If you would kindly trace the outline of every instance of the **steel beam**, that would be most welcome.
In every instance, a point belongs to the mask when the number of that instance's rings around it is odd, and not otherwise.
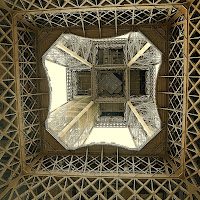
[[[148,135],[150,137],[154,134],[149,128],[147,124],[145,122],[141,116],[137,111],[130,101],[127,102],[130,108],[140,123],[141,124]]]
[[[91,68],[94,66],[86,60],[81,57],[74,52],[69,49],[70,48],[65,47],[62,43],[58,42],[57,47],[62,50],[69,54],[73,57],[75,58],[84,64],[90,67]]]
[[[131,59],[127,65],[129,67],[140,57],[144,54],[145,50],[146,52],[147,50],[151,45],[148,41],[143,48]]]
[[[91,101],[77,116],[61,131],[58,135],[58,137],[62,138],[74,125],[89,109],[94,103],[95,102]]]

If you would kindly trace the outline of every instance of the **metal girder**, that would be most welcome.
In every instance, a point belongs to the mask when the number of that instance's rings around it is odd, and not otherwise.
[[[113,5],[115,6],[110,5],[106,6],[105,4],[102,8],[102,5],[97,6],[93,7],[82,7],[78,6],[74,8],[54,8],[53,10],[43,9],[34,10],[16,11],[15,12],[20,15],[39,14],[57,13],[63,12],[66,13],[76,12],[99,11],[113,11],[130,9],[132,10],[143,9],[143,10],[147,9],[151,9],[158,8],[156,9],[167,8],[165,9],[170,8],[168,9],[175,7],[172,5],[167,4],[165,5],[153,5],[149,4],[151,5],[136,5],[138,6],[131,5],[125,6],[127,5]],[[174,4],[176,7],[181,6],[178,4]]]
[[[150,138],[154,133],[150,130],[150,129],[143,119],[134,107],[130,101],[127,102],[127,103],[138,120],[141,124],[144,129]]]
[[[92,98],[95,103],[126,103],[130,98],[130,65],[135,64],[131,69],[133,70],[137,69],[142,70],[146,70],[146,76],[145,80],[146,86],[145,90],[147,97],[145,95],[145,99],[153,101],[155,100],[155,95],[156,75],[153,63],[156,64],[160,61],[160,55],[154,46],[147,52],[146,52],[151,45],[146,39],[145,36],[138,32],[131,32],[119,38],[97,39],[87,39],[75,36],[71,34],[63,34],[58,40],[56,44],[52,46],[52,49],[58,48],[65,52],[69,53],[69,57],[66,59],[70,60],[70,56],[75,58],[83,63],[83,62],[87,62],[86,59],[90,59],[93,64],[97,60],[101,60],[98,53],[99,49],[105,49],[106,51],[100,52],[108,58],[109,62],[104,61],[98,62],[92,67],[91,72],[92,94]],[[124,83],[123,88],[123,93],[119,95],[115,94],[110,96],[105,94],[101,97],[98,80],[101,81],[100,75],[102,70],[105,73],[111,73],[111,69],[113,72],[123,69],[123,79]],[[148,137],[152,136],[154,132],[158,131],[160,123],[160,120],[156,112],[155,103],[151,103],[147,105],[143,102],[142,108],[138,104],[137,108],[142,112],[144,119],[144,123],[141,124],[146,128],[139,128],[145,136],[146,129]],[[62,125],[56,125],[59,130],[56,130],[60,139],[67,140],[68,136],[73,135],[70,132],[72,127],[72,133],[79,136],[79,133],[76,134],[76,127],[74,126],[77,121],[75,117],[68,125],[63,128]],[[125,64],[127,59],[121,60],[125,63],[120,63],[116,64],[112,59],[113,54],[106,49],[110,48],[117,49],[123,49],[123,55],[127,58],[133,57],[127,65]],[[150,106],[153,110],[149,113],[154,113],[154,118],[149,116],[144,110],[146,106]],[[139,97],[131,97],[132,101],[141,104],[143,98]],[[51,57],[57,59],[52,52],[51,54],[47,54],[47,58],[46,58],[44,54],[44,59],[51,59]],[[138,138],[137,145],[139,149],[144,140]],[[92,44],[91,54],[88,53],[88,44]],[[53,134],[50,127],[54,128],[53,122],[51,118],[51,126],[49,126],[49,132]],[[134,140],[139,134],[135,133],[135,135],[132,130],[131,134]],[[81,70],[81,66],[75,62],[76,65],[75,70]],[[151,126],[152,130],[148,130],[144,124],[148,122],[148,126]],[[116,84],[115,80],[111,81],[110,81],[109,77],[107,81],[111,84]],[[148,65],[139,66],[141,62],[147,63]],[[72,110],[70,115],[66,114],[69,118],[72,117]],[[73,117],[78,113],[75,111]],[[104,84],[103,89],[107,88]],[[135,121],[131,123],[137,123],[139,122]],[[70,66],[65,66],[71,69]],[[141,116],[140,118],[139,123],[141,122]],[[74,80],[78,81],[76,77]],[[66,133],[69,135],[65,137]],[[155,58],[152,62],[152,60],[155,56]],[[65,61],[66,65],[68,63]],[[71,122],[73,124],[70,126]]]
[[[196,16],[200,13],[198,7],[200,2],[196,1],[192,4],[193,1],[186,1],[191,3],[191,10],[189,7],[186,27],[183,21],[179,20],[180,15],[176,15],[173,19],[173,23],[170,29],[170,33],[171,37],[169,42],[170,46],[170,54],[169,58],[170,62],[170,68],[169,70],[173,77],[169,77],[170,87],[169,97],[170,103],[169,107],[171,111],[169,112],[168,141],[169,146],[168,153],[170,156],[171,163],[178,166],[185,165],[186,174],[184,179],[175,179],[167,178],[160,177],[160,181],[158,176],[154,176],[157,178],[149,179],[149,175],[140,176],[141,180],[137,178],[133,180],[128,180],[128,176],[125,177],[125,181],[121,178],[112,179],[109,173],[108,179],[104,178],[101,179],[100,176],[96,179],[91,178],[90,181],[86,174],[84,174],[84,179],[88,185],[86,188],[80,187],[84,185],[78,182],[84,183],[78,176],[75,180],[69,177],[63,177],[60,182],[54,175],[55,170],[60,169],[64,170],[63,164],[63,160],[67,159],[67,155],[60,160],[60,165],[52,170],[49,167],[49,163],[54,166],[59,163],[54,161],[60,158],[57,156],[50,158],[46,168],[43,168],[44,172],[48,171],[48,175],[44,173],[45,177],[37,176],[37,173],[32,174],[30,173],[20,179],[20,180],[17,184],[18,188],[22,186],[26,186],[27,190],[21,193],[20,189],[16,189],[14,188],[11,193],[8,193],[9,199],[20,198],[24,198],[25,195],[32,195],[35,199],[39,198],[43,195],[49,195],[51,199],[55,197],[48,190],[62,190],[55,198],[59,198],[59,195],[66,195],[67,198],[72,198],[67,193],[73,186],[81,192],[78,194],[73,196],[73,198],[81,198],[81,195],[87,199],[87,189],[89,191],[89,187],[92,187],[96,193],[95,195],[99,198],[106,199],[106,188],[108,185],[116,196],[122,199],[121,193],[123,189],[127,189],[132,192],[130,198],[136,198],[141,199],[143,194],[140,193],[142,187],[149,194],[149,198],[159,199],[160,197],[159,188],[170,198],[180,199],[184,199],[195,198],[200,199],[198,192],[197,194],[198,188],[194,185],[198,184],[199,174],[198,158],[199,152],[198,144],[199,138],[199,101],[198,94],[200,93],[199,88],[199,81],[195,81],[194,73],[199,74],[199,70],[198,68],[199,62],[193,61],[199,59],[198,50],[199,41],[195,34],[199,34],[199,23],[196,19]],[[4,82],[8,81],[7,77],[11,77],[10,81],[12,81],[14,69],[8,60],[5,59],[1,64],[1,68],[7,76],[2,78],[1,84],[5,87],[4,91],[1,96],[1,100],[6,106],[2,114],[2,119],[7,120],[12,127],[16,128],[16,123],[10,119],[8,119],[5,110],[8,109],[15,111],[16,107],[16,103],[11,104],[5,101],[5,98],[11,98],[4,95],[8,92],[15,93],[13,87],[8,86]],[[2,134],[9,142],[6,147],[2,146],[1,149],[13,158],[17,159],[12,143],[13,144],[14,142],[15,148],[19,148],[18,137],[15,133],[13,139],[9,134],[7,126],[3,131]],[[13,42],[7,31],[1,39],[6,35],[7,45],[5,41],[1,42],[2,53],[15,62],[17,59],[12,57],[12,53],[9,53],[7,46],[14,43]],[[35,0],[30,1],[25,1],[33,11],[23,10],[24,15],[29,12],[42,13],[46,14],[47,9],[34,9],[34,5],[38,8]],[[26,134],[29,142],[24,147],[26,151],[29,151],[29,147],[38,148],[35,137],[28,137],[32,134]],[[7,19],[0,22],[9,29],[10,24],[8,23],[11,18],[7,15],[5,10],[2,16],[1,14],[1,19]],[[32,172],[44,165],[48,159],[45,157],[38,161],[32,170]],[[35,120],[34,109],[26,100],[22,102],[28,107],[26,111],[21,111],[26,113],[30,109],[29,114],[34,116]],[[179,116],[177,111],[182,104],[183,99],[188,102],[184,104],[184,116]],[[26,63],[24,69],[33,63],[25,59],[23,52],[24,51],[19,49],[22,56],[23,61],[22,66]],[[22,71],[23,76],[34,86],[36,78],[27,75]],[[183,127],[185,131],[187,139],[186,141],[182,141],[182,124],[181,118],[184,118],[185,127]],[[12,7],[16,9],[20,8],[20,4],[26,6],[24,2],[15,0]],[[134,187],[134,194],[129,186],[132,181],[136,181],[138,185],[140,185],[139,189]],[[37,125],[37,123],[32,123],[26,117],[24,123],[26,124],[31,123],[25,126],[28,128]],[[26,29],[31,33],[31,30],[26,28],[22,29],[21,26],[18,30],[19,38],[24,34]],[[191,48],[184,52],[187,58],[180,56],[181,49],[186,48],[189,43]],[[108,6],[107,9],[121,9],[125,9],[120,2],[118,6]],[[151,174],[153,170],[158,168],[156,166],[149,169],[149,165],[150,161],[145,162],[145,166]],[[132,166],[133,169],[136,162],[139,163],[137,167],[142,173],[142,169],[140,165],[143,161],[140,157]],[[183,34],[182,30],[189,27],[187,37],[185,37],[184,41],[181,39]],[[118,175],[119,167],[123,168],[123,165],[118,164],[114,164],[111,170],[116,169]],[[184,90],[184,95],[182,91],[182,81],[179,82],[179,77],[183,76],[186,82],[183,86]],[[50,0],[48,5],[51,9],[56,3],[56,1]],[[182,66],[187,67],[188,73],[186,71],[181,75]],[[79,8],[70,8],[72,13],[77,9],[85,9],[84,7],[79,6]],[[26,81],[24,81],[25,85],[21,84],[22,90],[27,90]],[[8,188],[2,192],[5,194],[10,189],[12,184],[10,184]],[[48,10],[48,13],[57,12],[62,9],[54,10]],[[5,181],[4,171],[1,176],[1,180]],[[185,152],[187,156],[183,158],[180,152]],[[73,158],[70,158],[69,167],[72,166]],[[24,49],[29,49],[29,42],[27,42]],[[27,96],[34,97],[31,92],[29,95],[23,94],[23,97]],[[44,188],[42,192],[38,192],[37,187],[41,189],[42,187]],[[98,180],[100,187],[97,190],[96,186]],[[95,170],[92,164],[88,169]],[[71,186],[67,185],[68,180],[72,182]],[[106,185],[103,189],[100,182],[102,182]],[[43,181],[49,181],[48,187]],[[77,163],[82,158],[77,156]],[[182,57],[180,59],[176,59],[172,56]],[[35,69],[29,68],[28,72],[31,72]],[[30,50],[30,54],[34,54],[34,50]],[[156,184],[158,189],[152,190]],[[102,169],[105,165],[98,164]],[[31,157],[26,156],[26,162]],[[30,41],[26,35],[25,40]],[[184,61],[189,66],[183,65]],[[38,129],[34,129],[33,135]],[[112,158],[110,158],[109,163],[110,165],[111,163]],[[85,1],[87,6],[89,1]],[[187,178],[191,182],[187,183]],[[91,11],[89,7],[85,8]],[[34,47],[31,43],[32,49],[34,49]],[[195,59],[193,58],[193,54],[195,54]],[[65,1],[71,3],[73,1]],[[184,1],[176,1],[180,3]],[[91,9],[95,10],[95,6]],[[185,158],[186,162],[182,162]],[[76,170],[72,169],[72,173]],[[180,87],[175,87],[180,84]],[[31,156],[34,160],[34,155]],[[55,182],[55,185],[50,183]],[[16,111],[19,116],[18,109],[17,111]],[[185,123],[187,120],[189,124]],[[106,158],[105,155],[102,160]],[[4,169],[10,169],[11,165],[10,167]],[[145,8],[146,4],[142,7]],[[151,0],[146,2],[152,2]],[[151,5],[153,8],[155,5]],[[161,5],[162,8],[165,5]],[[174,37],[175,41],[172,41]],[[32,42],[35,39],[31,39]],[[31,102],[35,103],[35,100]],[[193,182],[193,185],[189,184]],[[121,183],[123,186],[119,186]],[[161,165],[164,166],[163,162]],[[173,2],[169,0],[168,2]],[[20,33],[20,31],[25,30]],[[181,148],[179,147],[183,144]],[[64,181],[66,184],[63,184]],[[8,1],[11,5],[10,1]]]
[[[64,135],[65,134],[69,131],[80,118],[85,114],[94,103],[92,100],[77,116],[76,114],[76,118],[75,116],[72,121],[58,134],[58,137],[62,138]]]
[[[58,42],[56,46],[60,49],[71,55],[73,57],[80,61],[84,64],[90,67],[91,69],[93,66],[93,65],[78,55],[74,52],[69,49],[62,44],[63,43]]]
[[[148,41],[143,48],[131,59],[127,65],[129,67],[130,69],[130,67],[137,59],[143,55],[146,50],[147,52],[147,50],[151,45]]]

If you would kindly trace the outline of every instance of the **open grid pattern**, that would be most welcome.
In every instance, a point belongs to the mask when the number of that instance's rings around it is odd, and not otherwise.
[[[139,51],[144,47],[147,42],[148,42],[146,37],[143,35],[137,32],[131,32],[124,48],[125,59],[125,63],[128,64],[134,56],[136,56]],[[130,67],[131,68],[139,68],[146,69],[150,66],[152,66],[161,62],[161,56],[159,51],[152,45],[142,54],[142,56],[137,59]],[[149,59],[150,58],[152,59]]]
[[[64,104],[54,111],[50,113],[49,114],[48,118],[46,121],[46,128],[51,135],[61,144],[67,149],[68,149],[72,150],[82,146],[85,145],[84,143],[90,132],[96,120],[99,115],[99,105],[91,101],[91,97],[87,96],[78,96],[68,103]],[[79,121],[77,122],[74,121],[74,118],[78,117],[79,114]],[[85,107],[89,107],[86,110]]]
[[[76,59],[66,52],[66,48],[69,51],[75,52],[77,56],[79,56],[85,60],[91,62],[92,62],[93,55],[92,46],[92,40],[91,40],[87,38],[78,37],[70,34],[66,35],[66,34],[59,37],[59,38],[49,50],[44,54],[43,58],[45,61],[45,59],[58,64],[65,67],[75,69],[73,70],[84,69],[89,69],[88,65],[84,65],[81,61]]]
[[[190,18],[189,25],[189,56],[188,79],[188,101],[187,120],[188,124],[187,124],[186,147],[186,176],[189,181],[196,186],[200,187],[200,162],[199,164],[200,159],[199,155],[200,139],[200,52],[199,48],[200,40],[200,32],[199,28],[200,24],[200,2],[196,0],[191,6],[189,12],[189,20]]]
[[[14,10],[37,10],[41,9],[41,8],[46,10],[56,8],[60,9],[65,8],[77,8],[81,7],[82,8],[86,7],[99,6],[115,6],[115,7],[119,6],[119,7],[124,5],[125,4],[128,6],[138,5],[145,4],[145,5],[152,4],[161,4],[180,3],[184,3],[187,1],[185,0],[139,0],[127,1],[103,0],[76,0],[78,1],[72,0],[65,1],[57,0],[46,0],[42,1],[32,0],[23,0],[25,1],[19,0],[4,0],[8,6]]]
[[[102,146],[101,155],[98,156],[92,155],[92,152],[89,152],[88,147],[84,156],[79,156],[73,155],[65,156],[42,156],[37,159],[37,162],[34,163],[29,170],[31,170],[35,173],[44,174],[48,175],[54,173],[60,174],[61,175],[71,173],[69,174],[78,173],[93,173],[100,174],[105,173],[103,174],[110,173],[115,175],[115,173],[124,174],[129,174],[132,176],[137,176],[141,174],[147,174],[151,177],[162,174],[164,177],[174,173],[172,168],[166,159],[159,157],[148,157],[126,156],[128,157],[119,156],[118,153],[114,156],[105,156],[103,147]],[[118,148],[115,149],[119,152]]]
[[[135,142],[136,146],[137,147],[141,147],[142,144],[145,144],[148,139],[148,136],[146,132],[141,124],[137,119],[133,112],[132,112],[130,107],[129,107],[127,103],[126,108],[126,120],[131,134]]]
[[[36,66],[36,45],[35,32],[25,25],[24,23],[18,22],[17,26],[18,30],[18,52],[19,58],[18,56],[19,71],[20,89],[22,113],[23,119],[22,118],[23,123],[23,127],[24,143],[25,156],[27,156],[29,163],[40,151],[40,136],[39,115],[39,111],[40,107],[38,103],[38,95],[42,95],[38,93],[37,86],[38,78]]]
[[[185,18],[181,14],[175,21],[170,30],[169,49],[169,73],[167,77],[169,78],[169,92],[166,93],[169,95],[169,101],[168,124],[168,135],[169,155],[176,166],[179,167],[181,166],[181,162],[182,142],[182,134],[183,112],[183,93],[184,71],[184,57],[186,56],[184,53],[185,37],[186,37],[184,29],[185,23],[186,25]]]
[[[18,59],[20,68],[23,61],[16,58],[16,43],[17,39],[12,36],[13,32],[16,32],[14,24],[9,13],[5,10],[1,10],[0,20],[1,26],[0,32],[1,32],[0,44],[1,52],[0,56],[1,60],[0,69],[1,98],[0,100],[3,112],[1,112],[1,123],[6,125],[1,130],[1,134],[0,138],[1,144],[1,170],[0,179],[1,183],[0,196],[1,199],[22,199],[75,199],[79,198],[86,199],[145,199],[200,199],[200,196],[196,187],[199,183],[199,150],[198,146],[199,142],[199,63],[199,0],[193,2],[189,11],[190,16],[189,25],[190,29],[189,36],[189,43],[190,47],[189,51],[188,86],[188,113],[187,117],[188,121],[186,140],[186,178],[192,185],[185,181],[178,179],[172,179],[166,172],[167,178],[150,178],[142,172],[143,178],[131,178],[129,174],[127,178],[114,178],[110,173],[105,177],[94,176],[90,178],[88,173],[83,177],[79,173],[77,177],[74,172],[71,175],[62,173],[62,176],[57,176],[55,171],[49,170],[48,175],[44,173],[40,175],[25,167],[23,171],[29,175],[20,174],[20,158],[23,165],[22,153],[20,157],[23,148],[21,138],[21,131],[27,128],[19,129],[20,115],[19,117],[20,107],[17,112],[19,105],[19,95],[27,93],[17,93],[16,88],[18,90],[21,82],[21,90],[24,86],[24,81],[16,75],[20,72],[14,64]],[[171,130],[168,125],[169,135],[169,156],[172,157],[168,161],[164,160],[169,167],[169,162],[175,169],[174,164],[178,167],[182,164],[180,154],[181,154],[180,145],[183,141],[179,138],[182,136],[181,132]],[[169,113],[169,120],[173,118],[173,122],[180,117],[174,105],[172,100],[170,104],[172,107]],[[43,157],[40,155],[29,164],[35,168],[41,169]],[[174,49],[171,44],[171,54],[178,53],[180,48],[178,44],[183,45],[182,39],[177,40],[178,36],[175,37],[178,42],[174,42]],[[23,9],[18,2],[26,3],[35,10],[35,1],[15,1],[14,8],[18,8]],[[184,29],[182,21],[185,21],[180,18],[180,22],[176,20],[171,30],[177,26],[180,32]],[[170,59],[170,69],[173,70],[172,66],[177,66],[174,70],[183,65],[182,55],[180,65],[178,61],[173,65],[173,55]],[[53,165],[56,159],[61,160],[57,155],[56,158],[49,159],[48,165]],[[30,143],[27,142],[28,156],[33,148],[28,148],[34,137],[29,138]],[[176,81],[175,87],[180,83],[177,75],[176,79],[170,76],[171,82]],[[178,94],[171,92],[168,95],[175,99]],[[49,6],[57,5],[56,1],[48,1]],[[129,170],[129,162],[127,157],[128,168],[122,164],[122,169]],[[87,168],[95,169],[94,164],[90,164]],[[116,158],[109,158],[108,165]],[[94,159],[88,155],[87,161]],[[182,83],[178,91],[182,91]],[[143,168],[138,163],[138,165],[139,170]],[[183,101],[181,97],[180,99],[173,102]],[[11,0],[7,5],[13,5]],[[166,4],[172,2],[165,0]],[[30,79],[35,77],[30,74]],[[26,30],[20,26],[20,30]],[[34,46],[32,40],[30,46]],[[127,192],[128,198],[123,192]],[[96,157],[94,163],[98,162]],[[26,77],[29,72],[25,72]],[[64,160],[68,156],[63,156]],[[146,167],[148,161],[144,164]],[[158,3],[162,1],[154,1]],[[175,1],[178,3],[183,1]],[[181,119],[184,117],[182,113]],[[147,0],[147,3],[152,2]],[[126,158],[119,158],[125,160]],[[82,158],[77,156],[78,159]]]
[[[67,86],[67,101],[68,101],[72,100],[73,96],[77,95],[76,94],[76,91],[74,91],[74,83],[77,82],[73,79],[74,77],[72,74],[74,73],[69,69],[67,69],[66,72]]]
[[[147,39],[141,32],[131,32],[119,37],[104,39],[96,39],[85,38],[69,34],[62,34],[43,56],[43,64],[45,65],[47,60],[51,62],[55,62],[68,68],[76,70],[95,68],[100,66],[94,66],[90,63],[95,63],[94,59],[97,53],[96,49],[100,48],[106,50],[110,48],[123,48],[125,57],[125,62],[128,67],[136,69],[148,69],[148,74],[146,79],[145,77],[145,85],[147,85],[147,93],[150,99],[146,102],[141,102],[136,98],[137,102],[133,99],[136,112],[139,112],[147,125],[148,136],[146,136],[145,130],[140,123],[137,123],[137,118],[131,117],[131,134],[137,144],[136,145],[138,149],[149,141],[153,133],[158,133],[161,129],[161,125],[160,118],[157,111],[157,107],[155,103],[156,79],[156,67],[161,66],[161,54]],[[68,125],[75,116],[78,115],[78,107],[80,108],[79,104],[75,104],[76,110],[67,111],[67,105],[57,108],[54,114],[50,113],[48,114],[46,126],[49,133],[67,149],[72,148],[76,148],[78,143],[81,144],[79,127],[76,123],[73,127]],[[114,73],[108,73],[104,74],[99,72],[98,83],[95,84],[99,86],[99,96],[104,99],[106,95],[102,95],[103,90],[112,95],[122,85],[122,81],[116,77]],[[129,94],[128,84],[129,70],[125,70],[126,93],[126,98],[129,98],[128,92]],[[104,51],[104,57],[105,53],[108,64],[103,67],[106,70],[109,65],[115,67],[108,55],[108,52]],[[49,84],[51,85],[51,75],[49,78],[48,69],[46,66],[45,69],[48,79]],[[63,132],[62,137],[57,139],[59,132]],[[119,93],[114,96],[119,97],[125,94],[119,94]],[[136,130],[136,126],[140,126],[141,128]],[[145,52],[140,56],[141,50]],[[82,104],[82,109],[87,105]],[[66,129],[67,126],[72,129]],[[69,138],[72,141],[68,143]],[[68,102],[71,106],[72,102]],[[52,101],[51,96],[49,101]],[[76,141],[79,137],[79,142]],[[111,126],[114,126],[113,122]],[[63,145],[65,143],[68,145]],[[115,126],[119,127],[119,125]]]
[[[117,33],[117,28],[122,25],[143,24],[164,23],[171,19],[174,15],[176,13],[176,9],[164,8],[161,9],[153,8],[151,9],[142,9],[144,10],[136,9],[115,10],[113,11],[107,10],[103,11],[99,10],[100,11],[77,12],[69,13],[71,12],[63,13],[51,13],[32,15],[26,15],[24,16],[29,22],[34,21],[34,26],[39,28],[54,27],[67,27],[82,26],[84,34],[85,36],[85,26],[96,26],[115,25],[116,31]]]
[[[103,127],[125,127],[123,128],[127,127],[127,124],[123,117],[117,116],[118,117],[114,116],[110,117],[111,116],[104,116],[99,118],[98,118],[96,122],[95,127],[100,127],[98,128]]]
[[[16,74],[14,62],[15,61],[13,55],[14,51],[13,44],[13,38],[12,19],[10,13],[3,9],[1,9],[0,12],[0,65],[0,118],[0,171],[0,193],[3,191],[9,191],[9,183],[13,181],[21,172],[20,147],[19,131],[17,110],[18,104],[16,93]]]
[[[192,199],[189,195],[187,190],[186,185],[183,181],[175,179],[176,180],[150,179],[139,179],[129,178],[131,179],[122,178],[90,177],[85,178],[81,177],[70,177],[48,176],[25,176],[19,180],[18,185],[12,196],[13,200],[22,198],[27,199],[56,199],[54,200],[63,199],[102,199],[106,200],[117,199],[123,200],[128,199],[140,200],[147,199],[186,199],[184,200]],[[23,193],[20,191],[26,191]]]

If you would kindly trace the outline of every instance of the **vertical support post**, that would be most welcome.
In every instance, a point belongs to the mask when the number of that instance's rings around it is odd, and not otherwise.
[[[167,27],[166,30],[166,35],[165,46],[166,44],[165,53],[166,57],[165,58],[166,71],[165,72],[168,77],[169,75],[169,52],[168,54],[169,50],[169,40],[170,36],[169,33],[170,35],[169,27]],[[166,102],[165,103],[168,108],[169,104],[169,95],[165,95],[166,100],[165,100]],[[166,91],[169,91],[169,76],[166,81]],[[168,127],[166,124],[165,128],[166,132],[165,130],[165,137],[168,138]],[[167,145],[168,141],[166,138],[165,143],[165,149],[166,149],[165,153],[167,156]],[[165,119],[167,120],[165,120],[167,123],[168,125],[168,112],[165,112]],[[163,127],[163,123],[162,121],[162,125]]]
[[[118,35],[118,31],[117,22],[117,11],[115,9],[115,31],[116,37]]]
[[[132,156],[132,170],[134,175],[135,173],[135,162],[134,158],[136,157]]]
[[[85,161],[84,168],[84,173],[86,173],[87,166],[88,158],[88,148],[87,146],[86,153]]]
[[[39,43],[38,39],[40,35],[38,34],[40,33],[38,29],[36,33],[36,71],[38,78],[39,76],[39,70],[40,64],[39,55],[40,57],[39,52]],[[44,152],[44,148],[42,148],[44,144],[43,143],[43,139],[44,131],[45,131],[43,127],[42,126],[42,118],[44,111],[40,111],[39,114],[39,124],[40,136],[40,140],[41,152]],[[38,103],[40,107],[44,107],[43,106],[41,102],[43,102],[43,95],[38,95]],[[40,88],[40,84],[41,82],[40,80],[36,80],[37,82],[37,89],[39,92]],[[47,92],[48,94],[48,91],[44,91]]]
[[[91,82],[92,86],[92,100],[94,101],[97,97],[98,84],[97,79],[97,70],[93,68],[91,70],[91,77],[92,75],[91,79],[92,83]]]
[[[12,15],[12,22],[13,38],[13,42],[14,56],[13,54],[14,62],[15,75],[15,79],[16,101],[16,106],[17,112],[18,126],[19,142],[20,152],[20,156],[22,171],[25,167],[25,150],[24,145],[23,126],[23,118],[22,109],[21,98],[20,79],[20,69],[19,64],[18,45],[18,35],[17,24],[18,20],[17,19],[17,15]]]
[[[117,174],[119,170],[119,150],[117,146]]]
[[[101,34],[102,36],[101,31],[101,22],[99,12],[98,10],[96,11],[97,13],[98,24],[99,30],[99,38],[101,38]],[[93,62],[93,64],[94,64],[94,63]]]
[[[100,169],[100,173],[102,173],[103,167],[103,147],[102,145],[101,154],[101,160]]]
[[[186,9],[184,9],[185,21],[184,26],[185,24],[184,35],[184,70],[183,74],[184,78],[183,93],[183,118],[182,125],[183,123],[182,130],[182,143],[181,150],[182,148],[181,155],[181,166],[182,176],[186,177],[185,176],[185,159],[186,145],[186,141],[187,123],[187,111],[188,87],[188,73],[189,57],[188,59],[189,51],[189,31],[188,14],[188,10]]]
[[[125,92],[126,100],[129,101],[130,99],[130,69],[128,68],[126,69],[125,70]]]

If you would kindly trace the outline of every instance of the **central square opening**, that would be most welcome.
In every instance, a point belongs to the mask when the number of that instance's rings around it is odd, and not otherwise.
[[[97,72],[98,91],[98,96],[101,97],[123,97],[125,96],[124,91],[125,82],[124,77],[124,71],[122,70],[102,70]]]

